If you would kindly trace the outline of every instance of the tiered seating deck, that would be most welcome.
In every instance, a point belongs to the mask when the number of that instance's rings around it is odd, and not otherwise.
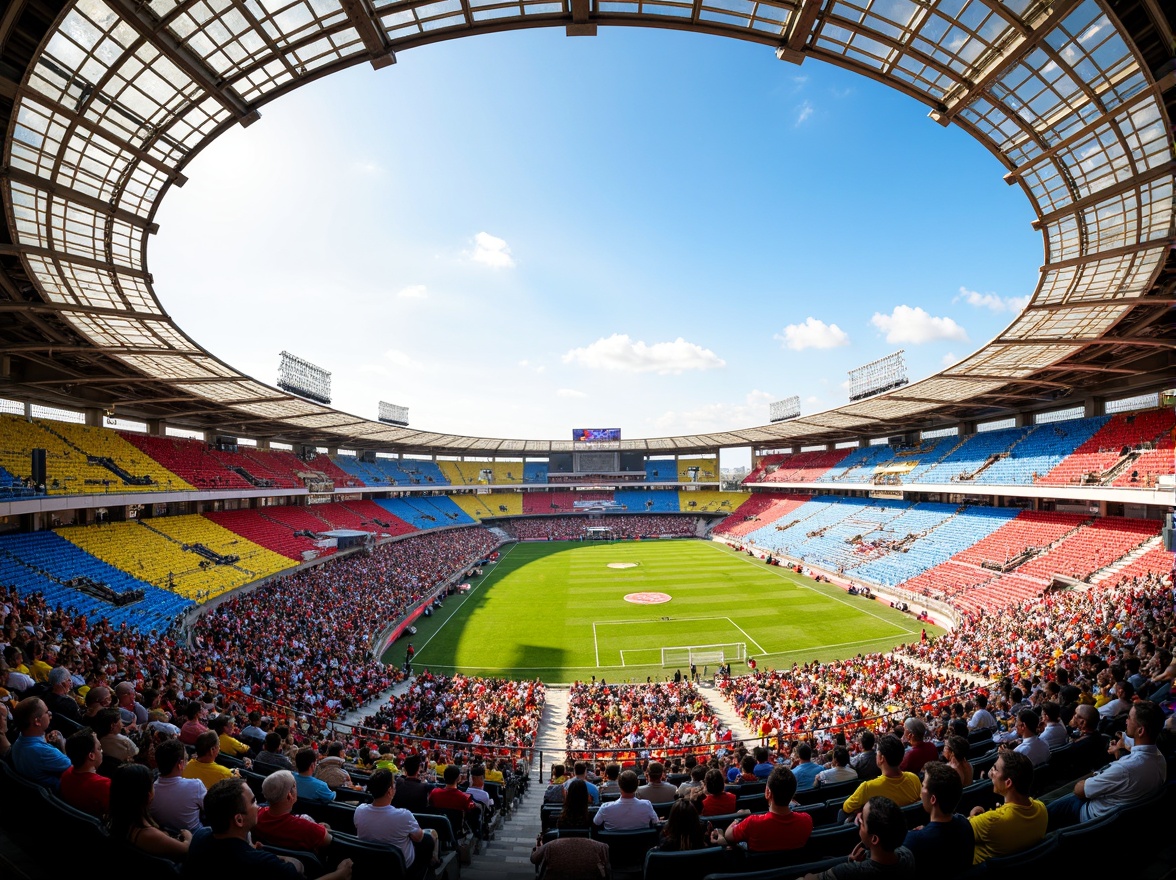
[[[683,512],[718,513],[732,513],[750,496],[746,493],[738,492],[725,492],[714,490],[682,490],[678,492],[678,508]]]
[[[792,513],[811,500],[811,496],[795,494],[757,493],[747,498],[734,512],[715,527],[714,533],[733,538],[741,538]]]
[[[300,562],[307,558],[328,555],[334,551],[329,548],[319,548],[311,538],[294,535],[296,529],[309,528],[313,531],[323,531],[327,529],[323,522],[310,517],[314,525],[294,525],[284,520],[301,518],[293,514],[275,515],[278,510],[296,511],[301,508],[267,508],[212,512],[204,514],[210,521],[257,544],[296,562]]]
[[[579,492],[563,490],[557,490],[548,492],[533,492],[523,495],[523,514],[538,515],[575,512],[574,501],[614,501],[614,492],[605,490],[592,490]]]
[[[1119,517],[1101,517],[1062,539],[1056,546],[1019,567],[1016,571],[1023,575],[1044,578],[1057,574],[1084,580],[1098,570],[1111,564],[1159,533],[1160,525],[1157,521],[1131,519]]]
[[[208,445],[200,441],[181,438],[162,437],[130,432],[119,432],[122,438],[195,487],[214,490],[251,489],[252,485],[240,475],[227,469],[223,461],[212,455]]]
[[[678,463],[677,478],[679,482],[694,482],[690,473],[690,468],[698,467],[697,482],[718,482],[720,475],[718,459],[713,457],[699,458],[680,459]]]
[[[617,489],[614,494],[614,500],[624,505],[626,513],[676,513],[680,511],[677,491],[669,489]]]

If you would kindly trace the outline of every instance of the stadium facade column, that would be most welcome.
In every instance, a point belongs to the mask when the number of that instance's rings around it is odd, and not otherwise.
[[[105,413],[101,408],[91,408],[84,409],[85,425],[91,427],[104,427],[103,420]]]
[[[1083,401],[1084,409],[1084,417],[1089,418],[1105,414],[1105,405],[1106,401],[1105,397],[1090,395]]]
[[[166,436],[166,421],[162,419],[152,419],[147,421],[147,433],[152,436]]]
[[[1033,425],[1033,418],[1032,414],[1021,411],[1016,413],[1014,418],[1015,422],[1015,427],[1021,428]]]

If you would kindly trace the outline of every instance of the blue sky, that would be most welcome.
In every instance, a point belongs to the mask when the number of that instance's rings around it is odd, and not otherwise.
[[[860,76],[809,59],[802,67],[776,61],[771,48],[725,39],[645,29],[602,29],[597,38],[566,38],[559,29],[482,36],[401,52],[396,66],[377,72],[365,65],[317,82],[264,108],[259,123],[226,134],[188,167],[189,183],[165,197],[148,258],[164,306],[198,342],[236,367],[272,384],[283,348],[331,370],[335,407],[372,418],[379,399],[408,406],[413,427],[486,436],[565,439],[576,426],[619,427],[631,438],[764,425],[769,401],[796,394],[807,414],[845,403],[846,370],[903,348],[914,381],[978,348],[1006,326],[1035,285],[1043,248],[1023,193],[1003,183],[1000,163],[962,130],[935,125],[922,105]]]

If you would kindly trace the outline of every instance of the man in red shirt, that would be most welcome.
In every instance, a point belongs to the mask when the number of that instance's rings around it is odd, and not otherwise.
[[[105,818],[109,810],[110,779],[97,774],[96,770],[103,760],[103,754],[101,744],[94,732],[87,727],[70,735],[65,744],[65,751],[72,764],[61,776],[59,794],[64,801],[74,807],[99,818]]]
[[[259,808],[257,823],[252,832],[255,839],[265,844],[303,851],[322,852],[331,842],[332,838],[327,825],[315,822],[307,817],[292,814],[292,809],[297,799],[297,789],[295,777],[289,770],[278,770],[266,777],[262,785],[262,792],[269,806]]]
[[[812,832],[813,822],[811,816],[805,813],[794,813],[789,806],[797,788],[796,778],[788,768],[776,765],[769,775],[765,790],[765,796],[769,805],[768,813],[751,815],[728,826],[725,832],[719,829],[712,831],[712,841],[713,845],[746,843],[750,852],[766,852],[798,849],[805,846]]]
[[[908,747],[898,770],[905,772],[919,773],[927,762],[940,759],[938,750],[934,744],[926,741],[927,728],[924,722],[917,718],[906,718],[904,725],[904,741]]]
[[[480,837],[481,819],[481,808],[469,794],[456,788],[461,774],[460,768],[455,764],[447,764],[442,777],[446,787],[429,791],[428,804],[430,808],[438,810],[455,811],[462,813],[476,837]],[[455,832],[460,833],[460,829],[454,828]]]

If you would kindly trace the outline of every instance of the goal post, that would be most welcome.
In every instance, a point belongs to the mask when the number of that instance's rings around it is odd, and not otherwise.
[[[695,665],[714,665],[745,661],[747,655],[746,644],[742,642],[721,644],[666,647],[661,648],[662,668]]]

